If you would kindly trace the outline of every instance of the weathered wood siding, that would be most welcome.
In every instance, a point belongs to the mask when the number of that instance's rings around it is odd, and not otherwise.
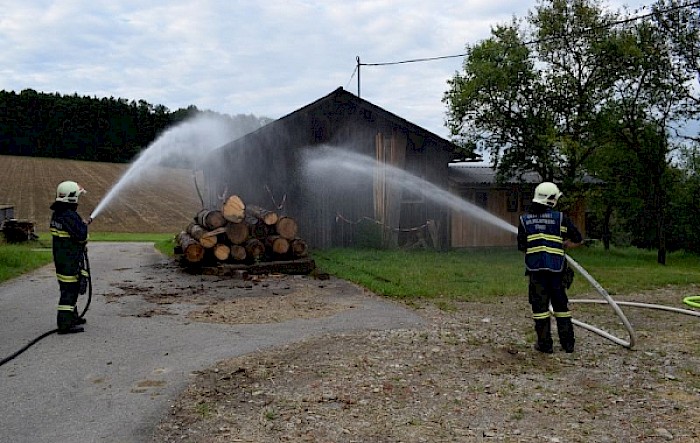
[[[483,209],[517,228],[519,221],[519,216],[526,212],[531,201],[532,191],[528,185],[523,188],[516,187],[502,188],[485,185],[476,185],[452,190],[465,201]],[[517,243],[516,235],[472,216],[468,211],[452,211],[451,220],[451,245],[455,248],[482,247],[515,247]],[[578,201],[563,210],[581,230],[585,238],[585,202]]]
[[[516,244],[516,235],[470,215],[468,207],[465,211],[452,211],[452,229],[451,236],[453,248],[503,246],[511,246]],[[518,217],[523,212],[508,212],[508,199],[512,197],[512,191],[503,189],[491,189],[486,186],[473,188],[463,189],[457,193],[464,201],[482,209],[516,227],[518,223]]]

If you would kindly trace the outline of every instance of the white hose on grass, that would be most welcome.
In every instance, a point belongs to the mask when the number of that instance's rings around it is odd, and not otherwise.
[[[601,296],[603,296],[604,300],[580,299],[569,300],[570,303],[586,303],[609,304],[622,321],[629,334],[629,341],[626,341],[594,326],[572,319],[572,323],[583,328],[598,334],[622,346],[632,349],[636,342],[636,333],[625,315],[620,308],[619,305],[634,307],[656,309],[688,315],[700,317],[700,311],[691,310],[662,305],[636,302],[615,302],[607,292],[594,278],[571,257],[567,255],[566,257],[569,263],[582,275],[586,278]]]
[[[693,316],[700,317],[700,311],[689,310],[685,309],[662,305],[637,302],[630,302],[618,301],[617,304],[619,305],[643,308],[648,308],[662,310],[684,314]],[[594,303],[601,304],[608,303],[604,300],[582,299],[577,299],[573,300],[569,300],[570,303]]]
[[[579,272],[596,290],[605,300],[600,302],[604,303],[607,302],[613,309],[624,325],[629,335],[629,340],[626,341],[607,332],[599,328],[574,319],[572,319],[572,323],[576,325],[600,335],[616,343],[629,349],[633,348],[637,340],[636,333],[629,321],[622,310],[603,287],[580,265],[572,258],[567,255],[566,258],[569,264]],[[576,300],[570,300],[570,302],[576,302]]]

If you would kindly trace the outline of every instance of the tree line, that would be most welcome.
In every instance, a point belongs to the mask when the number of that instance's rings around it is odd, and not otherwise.
[[[448,109],[447,125],[455,142],[468,152],[481,152],[493,162],[502,181],[535,171],[545,180],[561,183],[567,196],[587,195],[597,221],[598,233],[607,247],[616,241],[658,250],[658,262],[665,263],[667,249],[700,250],[698,230],[697,168],[689,167],[700,143],[697,125],[700,120],[700,0],[659,0],[637,12],[612,12],[596,0],[543,0],[526,16],[492,28],[491,37],[467,47],[462,70],[450,79],[443,99]],[[585,187],[584,176],[597,178],[602,185]]]
[[[0,91],[0,155],[12,155],[63,158],[105,162],[130,162],[168,128],[199,114],[207,114],[228,121],[238,137],[252,131],[267,123],[270,119],[242,114],[231,116],[210,111],[202,111],[193,105],[173,111],[162,105],[154,105],[142,100],[135,101],[122,98],[103,98],[38,92],[32,89],[25,89],[18,93],[4,90]]]

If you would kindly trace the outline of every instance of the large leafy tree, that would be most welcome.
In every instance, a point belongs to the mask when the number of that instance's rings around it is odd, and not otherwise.
[[[550,137],[553,133],[553,115],[547,103],[544,87],[534,66],[534,61],[515,24],[508,26],[500,26],[493,30],[493,37],[469,49],[464,65],[464,72],[456,74],[454,78],[448,81],[450,88],[443,99],[448,105],[448,125],[452,133],[468,151],[475,150],[490,153],[496,164],[502,165],[501,171],[515,175],[521,169],[537,170],[543,177],[552,178],[556,170],[556,159],[548,157]],[[527,162],[526,168],[521,167]]]
[[[664,14],[669,14],[675,21],[677,13],[682,12],[697,24],[697,10],[667,6],[663,10],[655,6],[655,21],[639,21],[615,33],[624,65],[617,78],[614,97],[605,106],[619,127],[613,136],[633,154],[647,180],[644,213],[637,218],[641,221],[654,220],[638,238],[644,239],[643,246],[651,246],[655,243],[658,249],[658,263],[666,263],[666,245],[669,169],[672,152],[677,145],[673,137],[687,120],[700,115],[700,109],[697,97],[697,66],[691,66],[699,60],[694,56],[700,43],[696,41],[694,45],[687,41],[688,30],[684,28],[671,32]],[[635,226],[645,226],[638,222]]]
[[[608,183],[608,188],[619,188],[625,183],[645,183],[640,199],[643,209],[656,223],[652,236],[659,249],[659,262],[665,262],[666,188],[664,182],[673,145],[670,138],[686,119],[698,118],[698,9],[672,0],[658,0],[653,14],[639,20],[625,20],[621,15],[605,13],[600,3],[594,0],[543,0],[524,22],[494,28],[491,38],[467,49],[462,71],[451,79],[444,100],[448,108],[448,125],[455,140],[465,147],[487,152],[502,177],[514,176],[527,171],[536,171],[545,179],[562,181],[569,189],[582,174],[596,170]],[[619,168],[604,167],[603,161],[622,156],[634,162],[634,167],[626,168],[627,174],[644,174],[643,178],[619,176]],[[625,204],[631,201],[609,199],[609,204]],[[649,238],[647,229],[642,237]]]
[[[545,179],[571,183],[582,173],[582,166],[596,149],[589,139],[600,103],[610,97],[615,72],[619,58],[615,51],[617,47],[609,43],[609,25],[615,17],[604,13],[597,2],[586,0],[552,0],[542,2],[524,23],[514,22],[507,26],[496,27],[492,32],[492,37],[467,49],[463,70],[448,81],[450,87],[443,100],[448,105],[448,125],[455,140],[462,145],[488,154],[502,177],[519,175],[524,172],[536,171]]]

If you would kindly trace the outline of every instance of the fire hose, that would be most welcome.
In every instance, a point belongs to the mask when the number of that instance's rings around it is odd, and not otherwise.
[[[688,296],[683,299],[683,302],[691,307],[700,308],[700,296]]]
[[[700,317],[700,311],[696,311],[660,305],[634,302],[616,302],[600,284],[582,267],[572,258],[567,255],[566,257],[569,264],[577,270],[596,290],[605,300],[599,300],[579,299],[569,300],[570,303],[592,303],[609,304],[620,319],[625,327],[629,335],[629,340],[625,340],[615,336],[606,331],[575,319],[572,319],[572,323],[578,326],[593,332],[616,343],[629,349],[633,348],[637,340],[636,333],[631,324],[619,306],[620,305],[635,307],[658,309],[689,315]],[[700,296],[692,296],[684,298],[683,302],[691,306],[700,308],[700,303],[696,302],[700,300]]]
[[[87,300],[84,308],[78,317],[82,319],[87,311],[90,305],[92,297],[92,284],[89,259],[87,252],[87,248],[85,248],[83,252],[84,266],[86,272],[87,270],[86,280],[87,278]],[[2,366],[20,355],[42,339],[58,332],[58,329],[53,329],[42,334],[31,341],[26,345],[14,353],[7,357],[0,360],[0,366]]]

